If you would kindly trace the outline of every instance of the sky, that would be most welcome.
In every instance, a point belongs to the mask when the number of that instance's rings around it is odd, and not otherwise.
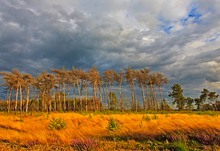
[[[125,67],[130,66],[134,69],[148,68],[153,72],[160,72],[166,75],[169,79],[169,83],[164,90],[166,95],[173,83],[178,83],[182,85],[185,96],[198,97],[203,88],[220,93],[220,0],[126,0],[20,0],[0,0],[0,71],[11,71],[14,67],[25,73],[30,73],[35,75],[45,70],[48,71],[54,68],[60,68],[63,66],[70,70],[72,66],[86,70],[95,65],[98,69],[101,72],[107,69],[114,69],[117,71]]]

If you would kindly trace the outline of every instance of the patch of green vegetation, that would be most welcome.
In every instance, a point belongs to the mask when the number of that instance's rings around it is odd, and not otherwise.
[[[88,115],[89,119],[92,119],[92,114],[90,114]]]
[[[157,120],[158,119],[158,115],[156,114],[154,114],[152,118],[153,120]]]
[[[106,129],[110,131],[114,131],[119,129],[119,123],[117,121],[116,122],[114,118],[111,118],[109,121],[107,126]]]
[[[174,142],[169,145],[168,144],[168,149],[178,151],[188,151],[189,150],[187,146],[184,142],[179,141],[175,141],[177,142]]]
[[[49,125],[48,126],[49,129],[54,130],[59,130],[63,129],[67,127],[67,123],[65,122],[66,121],[61,118],[52,118],[50,121]]]
[[[142,120],[146,121],[150,121],[151,120],[150,116],[146,115],[143,115]]]

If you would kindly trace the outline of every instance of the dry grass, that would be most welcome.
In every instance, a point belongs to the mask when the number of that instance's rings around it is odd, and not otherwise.
[[[116,136],[120,136],[123,140],[131,140],[142,141],[148,139],[167,139],[167,141],[182,139],[188,139],[188,138],[197,140],[201,139],[200,142],[205,144],[208,141],[213,141],[207,143],[220,143],[220,116],[199,115],[191,114],[172,114],[166,115],[162,114],[158,114],[156,119],[152,119],[156,115],[150,114],[146,115],[151,119],[148,121],[143,119],[143,114],[119,114],[105,115],[99,114],[95,115],[91,114],[83,115],[75,113],[53,113],[49,115],[45,113],[32,115],[19,115],[3,114],[0,114],[0,140],[23,145],[30,146],[36,144],[44,144],[48,145],[59,144],[70,145],[74,139],[78,139],[95,138],[100,140],[109,136],[110,134],[106,127],[108,124],[109,119],[113,117],[120,125],[120,129],[112,133]],[[50,130],[48,127],[51,117],[59,117],[65,120],[68,128],[60,130]]]

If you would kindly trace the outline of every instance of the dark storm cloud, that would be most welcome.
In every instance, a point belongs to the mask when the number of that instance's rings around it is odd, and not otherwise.
[[[117,70],[122,69],[127,66],[137,69],[144,68],[149,68],[153,71],[157,71],[162,72],[167,75],[170,80],[170,86],[175,82],[181,83],[184,87],[191,88],[202,88],[204,81],[209,83],[218,82],[220,79],[216,74],[220,73],[219,67],[220,63],[219,52],[219,39],[220,24],[219,20],[220,14],[218,8],[219,2],[214,0],[210,1],[187,1],[170,0],[169,2],[161,0],[151,1],[130,1],[124,0],[120,1],[108,0],[101,2],[97,0],[91,1],[66,0],[62,1],[56,0],[52,1],[44,0],[35,1],[27,0],[1,0],[0,5],[0,70],[9,71],[13,68],[17,68],[22,71],[36,74],[42,71],[64,66],[69,69],[73,66],[84,69],[88,69],[95,64],[100,71],[111,68]],[[192,9],[196,9],[196,13],[192,14]]]

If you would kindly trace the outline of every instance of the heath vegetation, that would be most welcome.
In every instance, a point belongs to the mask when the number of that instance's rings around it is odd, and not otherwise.
[[[50,113],[52,114],[42,113],[22,114],[19,115],[0,113],[0,138],[1,142],[22,148],[34,149],[36,146],[40,147],[45,146],[58,148],[60,147],[67,150],[71,149],[74,150],[103,150],[105,149],[110,150],[125,149],[154,150],[167,149],[172,150],[179,147],[190,149],[196,149],[200,150],[218,148],[220,144],[220,117],[217,111],[215,115],[203,114],[205,115],[179,113],[171,114],[135,114],[131,113],[115,114],[89,114],[67,113]]]
[[[22,73],[15,68],[10,72],[0,72],[4,81],[3,85],[5,90],[5,100],[0,101],[0,147],[4,150],[24,150],[28,149],[35,150],[138,150],[218,150],[220,143],[220,115],[219,117],[220,104],[217,93],[204,88],[198,98],[187,97],[183,95],[183,90],[180,84],[174,84],[171,89],[168,95],[172,99],[172,103],[177,106],[173,110],[164,98],[162,86],[168,83],[168,79],[161,73],[151,73],[149,69],[134,70],[129,67],[117,72],[111,69],[104,71],[101,75],[94,66],[87,71],[75,68],[68,70],[63,67],[62,69],[53,69],[49,72],[44,71],[35,77],[26,73]]]

